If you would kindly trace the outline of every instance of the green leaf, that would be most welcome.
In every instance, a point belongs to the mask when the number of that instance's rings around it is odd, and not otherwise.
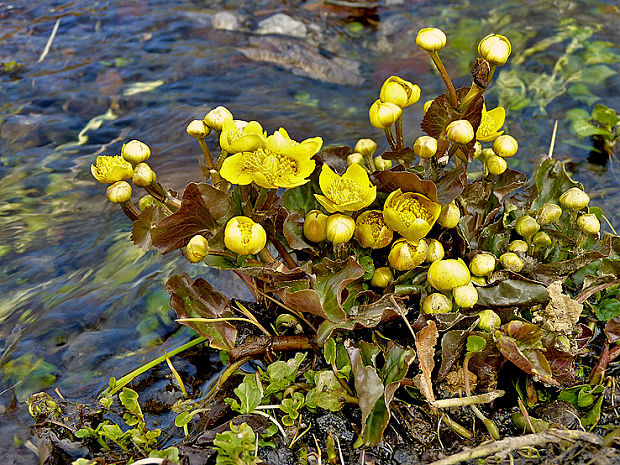
[[[620,121],[620,117],[618,117],[615,110],[601,104],[599,104],[594,107],[592,114],[592,119],[602,124],[611,130]]]
[[[255,374],[249,374],[244,377],[243,382],[238,387],[233,390],[239,399],[240,403],[229,403],[232,409],[244,414],[248,414],[254,411],[259,406],[262,399],[262,388],[259,387]]]
[[[336,358],[336,343],[333,338],[329,338],[326,342],[323,348],[323,353],[325,360],[328,365],[331,365],[335,364]]]
[[[585,68],[581,76],[580,81],[587,83],[591,85],[601,85],[609,78],[613,76],[617,76],[617,72],[610,67],[602,64],[600,65],[590,66]]]
[[[467,339],[466,348],[468,353],[472,353],[481,352],[486,346],[486,340],[479,336],[474,335],[470,335]]]
[[[616,318],[620,315],[620,301],[616,298],[610,298],[608,299],[604,299],[594,306],[594,312],[597,318],[601,321],[607,321]]]
[[[319,205],[313,194],[319,191],[312,181],[305,184],[285,191],[282,196],[282,201],[285,208],[290,212],[298,211],[303,218],[310,210],[319,209]]]
[[[518,279],[516,275],[514,277],[493,283],[491,286],[477,287],[479,298],[478,305],[492,309],[504,307],[524,307],[547,302],[549,298],[546,287],[539,283],[523,279]]]
[[[174,422],[176,426],[181,428],[182,427],[186,425],[193,419],[193,415],[192,414],[191,416],[189,412],[183,412],[176,416]]]

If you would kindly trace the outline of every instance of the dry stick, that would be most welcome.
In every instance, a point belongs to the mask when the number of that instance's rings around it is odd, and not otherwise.
[[[52,43],[57,33],[60,21],[60,18],[58,18],[53,28],[50,36],[46,44],[42,53],[37,61],[37,63],[42,62],[49,52]]]
[[[491,402],[496,399],[505,395],[505,391],[501,390],[496,390],[482,394],[470,396],[435,400],[430,404],[438,408],[448,408],[479,404],[483,404]]]
[[[232,362],[248,357],[253,357],[266,354],[269,351],[280,352],[284,351],[305,350],[309,350],[316,347],[316,343],[312,337],[301,335],[294,335],[292,336],[261,337],[255,340],[246,343],[233,349],[229,352],[230,358],[228,359]]]
[[[466,461],[495,454],[502,452],[507,453],[513,450],[541,445],[551,442],[556,443],[561,443],[564,441],[585,441],[600,446],[604,444],[603,439],[595,434],[576,430],[548,430],[546,432],[508,438],[479,446],[433,462],[428,465],[454,465]]]

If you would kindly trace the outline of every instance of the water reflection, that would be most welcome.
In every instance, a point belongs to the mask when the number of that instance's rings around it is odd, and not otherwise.
[[[164,257],[131,247],[128,222],[119,210],[105,203],[104,187],[93,182],[88,168],[97,154],[117,154],[123,142],[136,137],[151,146],[151,164],[161,182],[180,191],[188,180],[200,178],[198,146],[185,134],[185,125],[218,104],[227,105],[239,119],[259,119],[270,132],[284,124],[295,140],[321,135],[328,144],[354,144],[359,137],[375,137],[385,150],[388,146],[367,122],[367,107],[376,98],[378,85],[392,73],[416,81],[423,88],[422,102],[442,92],[425,55],[414,47],[417,30],[430,24],[444,29],[450,38],[445,62],[459,85],[469,85],[468,69],[476,40],[493,31],[511,37],[514,56],[543,40],[554,40],[564,21],[588,30],[606,54],[599,62],[616,72],[577,95],[566,86],[544,109],[526,106],[508,114],[508,130],[520,140],[522,157],[511,166],[527,171],[538,153],[546,151],[554,121],[576,106],[591,109],[590,100],[620,109],[617,51],[604,43],[618,44],[618,9],[613,2],[515,2],[475,2],[383,1],[373,10],[339,8],[326,2],[161,1],[27,2],[21,0],[0,4],[0,338],[0,363],[5,365],[0,383],[0,408],[7,420],[0,421],[0,449],[12,447],[13,433],[25,440],[28,418],[22,405],[10,406],[13,392],[21,399],[34,390],[57,388],[78,398],[88,398],[111,376],[118,376],[189,339],[191,332],[177,329],[162,289],[168,275],[184,271],[195,277],[201,272],[225,294],[248,298],[240,283],[226,274],[190,265],[174,254]],[[594,169],[587,161],[590,141],[574,138],[566,124],[560,124],[555,156],[572,160],[571,170],[593,195],[595,204],[607,207],[608,217],[616,227],[620,224],[617,207],[620,185],[611,167]],[[572,39],[568,36],[527,59],[528,73],[551,73]],[[411,141],[420,133],[418,108],[405,115],[406,140]],[[37,63],[58,17],[61,23],[48,55]],[[497,104],[501,93],[495,88],[488,93],[492,108]],[[277,13],[288,15],[275,23],[263,22]],[[306,77],[313,69],[323,81]],[[21,66],[1,71],[11,61]],[[24,462],[33,458],[20,450]]]

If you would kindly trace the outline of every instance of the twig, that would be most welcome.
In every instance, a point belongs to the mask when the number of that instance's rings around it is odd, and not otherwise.
[[[261,337],[255,340],[246,343],[233,349],[229,352],[230,356],[229,361],[233,362],[240,359],[248,357],[254,357],[259,355],[263,355],[269,351],[279,352],[283,351],[300,350],[309,350],[316,346],[316,342],[311,337],[303,335],[294,335],[292,336]]]
[[[502,440],[496,441],[473,448],[433,462],[429,465],[453,465],[470,460],[502,452],[507,453],[513,450],[545,444],[550,442],[557,443],[561,443],[564,441],[585,441],[600,446],[604,443],[602,438],[594,434],[576,430],[548,430],[546,432],[506,438]]]
[[[549,149],[548,156],[551,160],[553,154],[554,146],[556,138],[557,129],[558,125],[558,120],[555,121],[555,122],[551,140]]]
[[[59,25],[60,21],[60,18],[58,18],[53,28],[50,36],[45,46],[45,47],[36,63],[42,62],[49,52],[50,48],[58,30]]]
[[[488,403],[504,395],[506,391],[500,390],[496,390],[482,394],[464,397],[457,398],[439,399],[429,403],[438,408],[448,408],[471,405]]]
[[[590,297],[599,291],[604,290],[610,287],[620,283],[620,279],[616,279],[616,280],[601,284],[590,288],[583,291],[573,299],[579,303],[583,303]]]

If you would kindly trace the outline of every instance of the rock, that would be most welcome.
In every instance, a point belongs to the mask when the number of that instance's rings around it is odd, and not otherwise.
[[[249,40],[249,46],[239,49],[247,58],[256,61],[261,61],[278,65],[291,71],[295,74],[330,83],[350,85],[361,85],[364,80],[360,71],[360,62],[325,53],[300,41],[293,39],[286,39],[275,37],[254,37]]]
[[[231,31],[236,31],[242,28],[242,21],[239,15],[235,13],[228,11],[219,11],[213,15],[212,20],[211,20],[213,28],[222,30]]]
[[[276,34],[290,36],[300,38],[305,38],[308,31],[306,25],[302,22],[287,15],[282,13],[278,13],[263,20],[259,23],[258,28],[255,33],[263,35],[270,34]]]

